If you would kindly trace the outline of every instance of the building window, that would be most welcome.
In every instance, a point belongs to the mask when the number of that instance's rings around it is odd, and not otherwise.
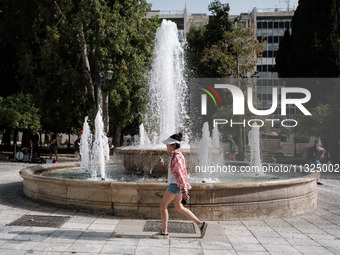
[[[262,56],[265,58],[272,58],[274,56],[273,51],[264,51]]]
[[[288,29],[289,29],[290,25],[290,23],[291,22],[287,21],[285,23],[285,28]]]

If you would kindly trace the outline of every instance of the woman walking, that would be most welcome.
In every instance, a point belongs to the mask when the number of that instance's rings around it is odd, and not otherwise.
[[[170,154],[170,160],[168,170],[168,186],[160,204],[160,208],[162,223],[162,231],[152,237],[157,238],[169,238],[168,229],[168,221],[169,217],[168,212],[168,206],[173,200],[176,211],[184,215],[191,220],[197,224],[200,230],[202,239],[204,237],[207,227],[207,222],[202,222],[188,209],[183,206],[181,202],[183,197],[187,202],[190,198],[188,192],[191,188],[190,184],[187,181],[187,174],[185,160],[183,155],[180,150],[180,146],[182,139],[182,133],[178,133],[171,136],[162,142],[167,145],[167,150]]]

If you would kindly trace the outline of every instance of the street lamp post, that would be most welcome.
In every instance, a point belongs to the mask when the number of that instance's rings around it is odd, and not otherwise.
[[[255,71],[254,74],[251,75],[252,81],[252,82],[255,86],[256,89],[257,86],[257,82],[259,78],[259,75],[257,71]]]
[[[243,156],[243,161],[247,161],[246,152],[246,138],[245,127],[243,126],[242,125],[243,129],[242,131],[243,135],[243,148],[242,152]],[[257,81],[259,77],[258,73],[255,70],[255,73],[251,75],[252,82],[255,86],[256,88],[257,82]],[[245,95],[247,93],[245,83],[243,80],[243,89]],[[244,109],[246,109],[246,103],[244,100],[245,107],[244,105]],[[246,111],[245,114],[246,116]]]
[[[106,80],[112,80],[113,76],[113,71],[112,70],[108,70],[106,73]]]
[[[247,161],[246,150],[246,130],[245,126],[242,126],[242,157],[243,161]],[[255,72],[255,73],[251,75],[252,82],[255,86],[256,87],[259,76],[257,72]],[[245,96],[247,92],[246,89],[246,83],[243,79],[242,82],[242,86],[244,94]],[[244,109],[246,109],[246,100],[244,100]],[[245,111],[245,115],[246,117],[246,113]]]
[[[99,84],[102,84],[101,93],[102,91],[102,111],[104,126],[104,131],[107,132],[108,132],[109,128],[109,118],[108,99],[108,93],[107,89],[106,82],[112,80],[113,76],[113,71],[111,70],[107,70],[103,78],[104,78],[102,83]]]

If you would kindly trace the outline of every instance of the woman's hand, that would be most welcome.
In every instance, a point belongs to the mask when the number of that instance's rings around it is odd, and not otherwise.
[[[187,193],[183,193],[182,195],[185,200],[188,201],[190,198],[189,194]]]

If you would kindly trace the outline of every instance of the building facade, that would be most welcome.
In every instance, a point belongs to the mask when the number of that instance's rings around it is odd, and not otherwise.
[[[256,70],[259,76],[256,88],[257,94],[257,109],[262,110],[269,109],[272,104],[272,87],[280,87],[284,86],[278,78],[278,74],[275,69],[276,62],[275,59],[277,55],[280,41],[283,39],[284,34],[287,29],[291,32],[291,22],[294,14],[294,10],[280,9],[260,9],[255,8],[249,13],[242,13],[239,15],[229,15],[230,20],[237,26],[241,26],[245,28],[254,27],[256,31],[256,37],[261,42],[265,40],[266,42],[265,49],[255,68],[254,73]],[[153,11],[148,14],[149,18],[158,14],[160,20],[165,19],[171,20],[175,22],[179,30],[179,39],[185,42],[186,36],[191,26],[205,26],[209,21],[209,16],[204,13],[197,13],[187,14],[187,10],[185,7],[183,11],[175,11],[169,12],[157,11]],[[288,106],[286,118],[294,118],[297,109],[292,105]],[[279,106],[277,110],[273,115],[272,118],[280,119],[282,118]]]
[[[266,44],[265,49],[263,53],[261,61],[257,65],[257,70],[261,78],[278,78],[278,75],[275,69],[275,60],[279,47],[279,43],[283,38],[284,34],[287,29],[291,31],[291,21],[295,11],[282,11],[275,9],[272,11],[265,9],[264,11],[258,10],[254,7],[252,14],[253,22],[256,23],[256,31],[257,39],[260,41],[266,40]]]

